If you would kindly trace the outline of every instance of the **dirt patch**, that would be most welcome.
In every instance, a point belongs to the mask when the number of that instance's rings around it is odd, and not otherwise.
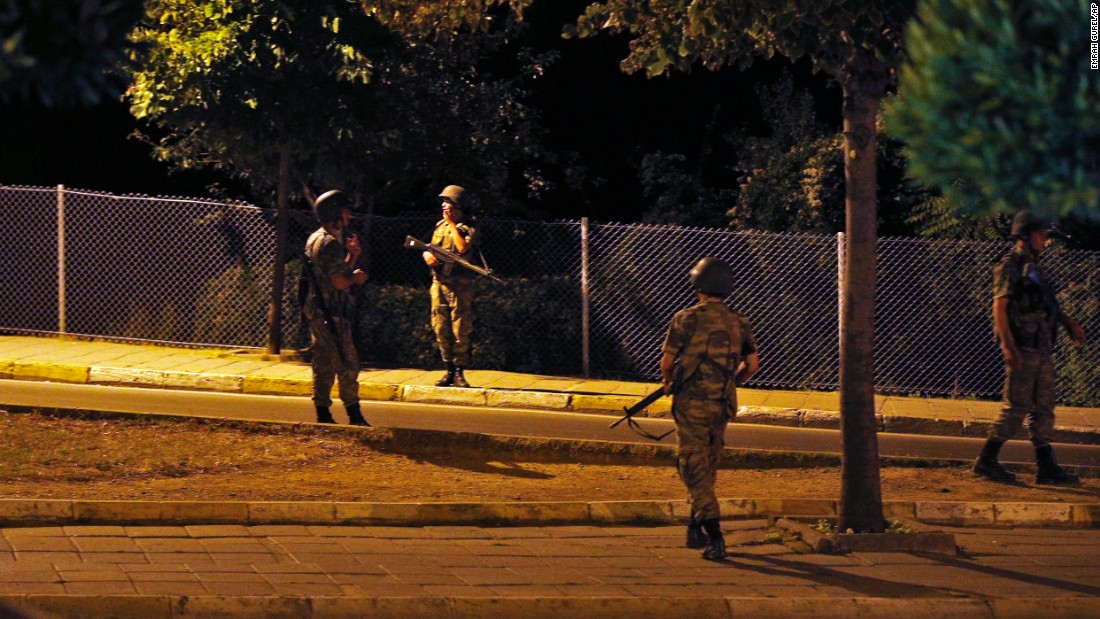
[[[142,419],[85,419],[0,412],[0,492],[6,498],[265,501],[270,500],[380,501],[542,501],[680,499],[686,495],[673,467],[545,462],[378,451],[350,434],[318,430],[308,426],[275,428],[225,425],[215,422]],[[964,468],[924,468],[884,467],[881,472],[884,500],[909,500],[1059,502],[1100,502],[1100,479],[1087,479],[1077,487],[1036,486],[1022,475],[1023,484],[1013,486],[980,481]],[[719,471],[719,496],[754,498],[777,497],[838,498],[841,490],[838,467],[761,468],[749,466]]]

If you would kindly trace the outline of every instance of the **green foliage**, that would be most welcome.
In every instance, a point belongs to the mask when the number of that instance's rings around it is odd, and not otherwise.
[[[428,289],[424,288],[390,284],[381,286],[368,283],[358,297],[359,318],[357,325],[357,343],[361,346],[362,358],[371,362],[397,367],[435,367],[441,363],[436,348],[435,337],[430,324],[430,298]],[[475,338],[479,336],[480,325],[475,314]]]
[[[1072,406],[1100,406],[1100,393],[1097,389],[1097,369],[1100,365],[1100,347],[1094,343],[1100,331],[1100,260],[1093,257],[1080,263],[1075,271],[1070,274],[1071,279],[1066,282],[1067,286],[1059,293],[1058,298],[1062,310],[1081,324],[1090,340],[1081,348],[1074,346],[1063,330],[1059,336],[1059,347],[1056,357],[1058,363],[1060,402]]]
[[[644,155],[640,166],[639,175],[643,188],[643,195],[651,201],[642,219],[644,223],[659,224],[670,224],[705,227],[721,227],[727,223],[723,215],[724,207],[732,198],[730,190],[714,189],[706,185],[698,172],[691,173],[684,170],[687,159],[684,155],[655,152]]]
[[[473,342],[472,357],[479,368],[557,375],[579,374],[581,367],[581,299],[576,281],[568,277],[556,276],[539,278],[509,278],[504,285],[497,285],[486,279],[477,279],[478,291],[475,303],[475,335]]]
[[[936,196],[916,205],[907,220],[919,235],[927,237],[972,240],[997,241],[1003,240],[1009,224],[1004,216],[989,215],[961,212],[959,207],[943,196]]]
[[[233,266],[207,282],[198,299],[194,338],[189,341],[206,344],[241,345],[243,338],[251,338],[245,345],[262,346],[266,330],[266,319],[270,297],[270,286],[267,273],[240,266]]]
[[[1100,72],[1090,70],[1087,6],[1079,0],[1036,0],[1022,3],[1005,0],[925,0],[907,34],[909,58],[901,72],[899,99],[888,108],[888,129],[907,143],[915,179],[939,188],[950,202],[969,212],[985,214],[1026,208],[1054,219],[1066,214],[1100,217],[1100,180],[1095,163],[1100,157]]]
[[[564,375],[580,373],[580,298],[575,282],[566,277],[546,277],[535,279],[508,279],[505,284],[496,284],[484,278],[475,280],[474,325],[471,354],[475,368]],[[399,285],[376,286],[367,284],[359,300],[358,340],[363,349],[364,359],[381,364],[402,367],[440,367],[441,363],[430,323],[430,300],[428,289]]]
[[[77,104],[90,105],[118,96],[126,85],[116,67],[123,60],[128,34],[142,14],[143,0],[116,0],[109,2],[94,0],[8,0],[0,6],[0,101],[12,98],[25,100],[38,99],[48,106]]]
[[[537,116],[522,103],[524,80],[538,75],[553,58],[525,56],[517,60],[519,77],[497,79],[480,65],[506,42],[515,25],[508,20],[497,29],[487,17],[475,33],[447,33],[441,22],[434,38],[418,38],[428,23],[428,14],[401,1],[362,7],[346,0],[213,0],[199,4],[185,0],[152,0],[147,17],[133,35],[146,49],[134,55],[134,84],[126,95],[135,117],[149,121],[165,135],[155,143],[154,155],[183,168],[215,167],[247,178],[260,193],[275,190],[281,151],[292,153],[290,176],[315,187],[338,187],[364,198],[371,212],[397,211],[424,199],[425,188],[456,182],[477,188],[487,206],[506,208],[509,182],[519,172],[533,191],[542,187],[536,161],[545,153],[538,144]]]
[[[131,306],[127,319],[121,331],[122,337],[129,338],[169,342],[187,341],[186,335],[181,325],[176,307],[170,302],[162,305],[154,315],[147,307],[134,302]]]
[[[621,65],[627,72],[644,71],[651,76],[662,75],[674,70],[687,71],[697,61],[710,70],[729,65],[747,67],[755,57],[770,57],[779,54],[794,60],[809,56],[817,68],[835,76],[852,73],[854,58],[874,58],[884,63],[880,80],[886,80],[900,59],[902,28],[914,11],[914,0],[893,0],[870,2],[800,0],[780,3],[769,0],[718,0],[686,3],[681,0],[607,0],[590,5],[575,25],[566,29],[566,37],[589,37],[603,30],[632,34],[630,53]]]
[[[741,172],[739,192],[727,214],[734,228],[815,233],[836,233],[845,229],[845,179],[842,135],[833,132],[816,118],[810,93],[796,90],[790,77],[783,77],[775,85],[758,88],[757,92],[767,129],[766,135],[760,136],[735,133],[726,138],[738,147],[738,168]],[[903,235],[913,231],[907,216],[923,207],[933,197],[929,191],[906,179],[907,162],[900,143],[881,135],[876,144],[879,228],[884,234]],[[785,105],[768,105],[768,101],[785,101]]]

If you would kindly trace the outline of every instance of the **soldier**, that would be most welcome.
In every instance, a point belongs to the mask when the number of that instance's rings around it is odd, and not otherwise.
[[[725,556],[725,545],[719,521],[720,515],[715,491],[716,471],[723,450],[725,428],[737,411],[736,387],[749,379],[759,368],[759,353],[748,319],[725,305],[724,300],[733,290],[733,274],[729,265],[720,259],[708,257],[699,261],[690,274],[690,280],[697,293],[699,303],[675,314],[666,335],[660,367],[665,391],[674,394],[672,409],[679,443],[678,471],[690,494],[691,516],[687,531],[687,547],[703,549],[703,559],[718,560]]]
[[[1003,353],[1006,374],[1001,414],[973,467],[974,473],[994,481],[1014,482],[1017,477],[998,462],[998,454],[1004,443],[1014,437],[1025,419],[1030,439],[1035,447],[1038,468],[1036,483],[1077,483],[1078,476],[1057,465],[1051,444],[1056,394],[1056,377],[1052,355],[1059,323],[1066,328],[1077,346],[1083,346],[1085,339],[1084,329],[1074,320],[1062,313],[1053,293],[1054,286],[1040,266],[1039,257],[1047,245],[1049,224],[1022,210],[1014,217],[1011,231],[1016,246],[994,267],[993,306],[994,329]]]
[[[312,346],[313,397],[318,423],[336,423],[330,412],[332,383],[338,378],[339,396],[345,407],[351,425],[370,426],[361,414],[358,390],[359,359],[352,338],[352,328],[355,315],[354,299],[349,290],[352,285],[366,283],[368,274],[354,267],[361,251],[358,237],[353,234],[344,235],[352,215],[346,195],[336,189],[318,196],[312,208],[321,227],[310,236],[304,251],[312,264],[309,291],[303,304],[303,312],[308,320]]]
[[[473,272],[449,262],[441,262],[432,252],[424,251],[422,257],[431,269],[433,281],[431,288],[431,323],[436,336],[442,359],[446,366],[446,374],[434,384],[441,386],[470,387],[463,371],[469,367],[470,337],[473,327],[472,304],[474,294],[473,287]],[[464,188],[456,185],[448,185],[440,194],[443,219],[437,223],[430,242],[465,258],[475,253],[478,236],[477,231],[464,220],[463,207]]]

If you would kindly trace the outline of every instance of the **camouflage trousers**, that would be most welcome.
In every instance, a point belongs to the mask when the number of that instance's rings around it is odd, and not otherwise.
[[[339,343],[334,340],[333,335],[322,318],[318,317],[309,321],[312,350],[313,403],[317,406],[329,407],[332,403],[331,394],[334,381],[338,379],[339,396],[345,407],[359,403],[359,386],[358,382],[359,366],[358,354],[353,341],[351,323],[340,319],[335,320],[336,330],[340,340]],[[344,359],[341,358],[338,345],[344,350]]]
[[[1056,398],[1056,374],[1051,354],[1033,349],[1021,349],[1023,360],[1022,368],[1016,370],[1006,367],[1006,377],[1003,394],[1003,404],[1001,413],[991,432],[991,437],[1006,440],[1014,439],[1022,424],[1026,426],[1030,440],[1037,448],[1050,445],[1054,422],[1054,410]]]
[[[442,360],[446,363],[452,363],[461,368],[469,367],[470,336],[473,328],[472,303],[474,297],[472,286],[467,282],[460,281],[445,284],[434,280],[431,289],[431,323],[436,336]]]
[[[724,433],[729,420],[726,401],[675,397],[673,404],[673,412],[678,440],[678,472],[688,491],[692,514],[697,522],[719,518],[720,512],[715,490],[717,470],[724,446]]]

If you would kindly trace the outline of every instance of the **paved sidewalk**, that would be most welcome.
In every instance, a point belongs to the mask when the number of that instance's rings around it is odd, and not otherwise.
[[[312,390],[309,364],[269,357],[253,351],[178,348],[28,336],[0,335],[0,378],[117,385],[195,389],[243,393],[309,396]],[[472,369],[466,374],[476,389],[434,388],[439,372],[414,369],[373,369],[360,372],[361,398],[368,400],[391,400],[621,414],[623,408],[656,388],[653,383],[544,376]],[[880,431],[959,436],[986,436],[1001,404],[987,401],[877,396],[876,405],[880,421]],[[838,428],[839,395],[832,392],[740,389],[738,422],[805,427]],[[1100,443],[1100,409],[1060,407],[1057,412],[1057,442]],[[651,416],[668,416],[670,399],[664,397],[648,409]]]
[[[964,553],[957,556],[899,553],[854,553],[844,556],[800,554],[798,542],[782,545],[767,536],[767,520],[725,522],[730,555],[724,562],[707,562],[683,545],[683,527],[534,527],[194,526],[83,526],[0,529],[0,602],[33,616],[190,617],[397,617],[862,617],[1081,617],[1100,616],[1100,530],[1002,529],[952,529]]]

